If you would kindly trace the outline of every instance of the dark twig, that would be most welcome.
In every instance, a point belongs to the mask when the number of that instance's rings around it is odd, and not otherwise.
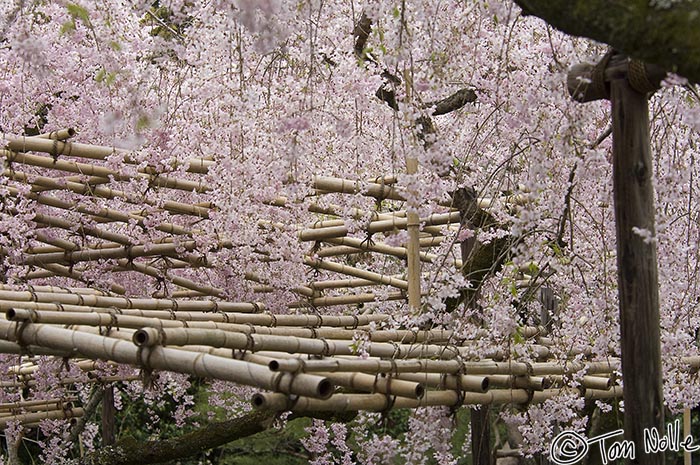
[[[368,38],[372,30],[372,20],[363,12],[359,22],[355,26],[353,33],[355,40],[354,49],[355,53],[359,58],[364,59],[364,52]]]

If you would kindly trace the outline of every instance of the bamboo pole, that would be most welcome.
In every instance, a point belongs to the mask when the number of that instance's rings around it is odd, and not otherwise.
[[[486,376],[468,375],[452,375],[436,373],[400,373],[396,376],[400,379],[412,381],[420,383],[430,387],[453,390],[464,391],[478,392],[482,393],[487,391],[490,386],[490,378]]]
[[[21,332],[17,323],[0,322],[0,333],[4,339],[23,344],[32,344],[67,351],[75,350],[90,358],[100,359],[149,368],[166,370],[198,376],[219,379],[275,391],[321,398],[325,398],[332,394],[334,388],[331,381],[323,377],[306,374],[272,373],[265,367],[237,360],[167,348],[158,347],[142,348],[125,341],[82,332],[33,323],[27,321],[21,322]]]
[[[393,292],[379,296],[373,293],[367,293],[320,297],[313,298],[306,301],[302,301],[292,302],[287,305],[291,308],[306,308],[310,307],[314,308],[330,306],[347,305],[384,301],[401,300],[405,300],[406,296],[404,292]]]
[[[358,278],[370,280],[379,284],[383,284],[403,290],[408,290],[410,285],[406,281],[377,273],[338,263],[306,257],[304,260],[304,264],[315,269],[322,269]]]
[[[57,304],[67,304],[80,306],[127,309],[154,310],[193,311],[220,312],[239,312],[248,313],[264,311],[264,305],[257,303],[242,303],[208,300],[180,300],[168,299],[134,298],[88,294],[66,293],[35,291],[22,291],[0,290],[0,301],[27,302],[35,302]],[[353,317],[348,317],[351,321]]]
[[[107,178],[111,176],[117,181],[128,181],[132,179],[141,179],[146,180],[153,186],[200,193],[206,193],[209,189],[200,182],[196,182],[182,179],[159,175],[149,174],[147,170],[141,168],[137,170],[137,176],[132,176],[104,167],[91,164],[63,160],[59,159],[55,160],[51,157],[40,156],[22,152],[16,152],[8,150],[0,150],[0,156],[4,156],[9,164],[18,163],[33,166],[78,174]]]
[[[312,187],[318,191],[353,194],[360,194],[382,199],[398,200],[401,201],[405,200],[404,196],[397,189],[390,186],[374,183],[370,183],[359,181],[353,181],[339,178],[335,178],[324,176],[314,176],[312,180]]]
[[[683,438],[691,437],[691,409],[685,408],[683,411]],[[692,456],[690,451],[684,451],[684,465],[692,465]]]
[[[69,409],[61,409],[39,412],[20,414],[12,416],[0,417],[0,429],[3,430],[7,427],[10,422],[29,423],[40,422],[38,421],[49,419],[55,420],[56,419],[68,419],[78,417],[84,415],[84,409],[77,407]]]
[[[372,286],[377,284],[373,281],[357,278],[349,278],[351,279],[328,280],[311,282],[309,285],[310,288],[314,290],[320,290],[318,291],[329,289],[348,288]]]
[[[60,265],[54,264],[43,264],[41,265],[36,265],[44,269],[52,275],[50,276],[63,276],[71,278],[83,283],[89,283],[89,280],[83,277],[83,272]],[[123,287],[115,283],[111,283],[109,286],[109,290],[116,294],[123,295],[127,292]]]
[[[68,128],[41,134],[35,136],[30,136],[32,137],[55,140],[64,141],[72,137],[76,134],[74,128]]]
[[[322,355],[354,355],[355,350],[348,341],[344,341],[255,334],[245,334],[205,330],[193,328],[143,328],[134,334],[134,344],[143,347],[153,347],[164,344],[177,346],[196,345],[206,345],[240,350],[261,351],[274,351],[294,353]],[[457,357],[467,349],[454,346],[443,346],[427,344],[422,345],[371,342],[365,345],[367,352],[372,356],[399,358],[414,357],[437,357],[443,359],[449,359]]]
[[[79,383],[82,384],[106,383],[113,382],[125,382],[138,381],[142,380],[142,375],[124,375],[102,376],[97,376],[89,374],[87,379],[76,377],[63,377],[57,382],[62,386],[68,386]],[[27,387],[31,388],[36,386],[37,382],[32,378],[19,381],[14,381],[10,382],[4,381],[0,381],[0,388],[23,388]]]
[[[6,311],[7,319],[11,321],[18,320],[30,320],[36,323],[59,325],[83,325],[139,329],[144,327],[157,328],[188,328],[208,330],[216,330],[246,334],[252,334],[286,336],[305,338],[324,338],[348,341],[349,344],[358,331],[365,333],[370,340],[376,342],[385,342],[396,341],[404,343],[417,343],[428,341],[435,343],[449,341],[452,335],[452,331],[442,330],[418,331],[398,330],[382,330],[368,331],[366,326],[362,329],[343,329],[331,327],[271,327],[210,321],[188,321],[125,315],[113,312],[107,313],[93,313],[79,312],[35,310],[16,308],[12,308]]]
[[[619,360],[604,362],[594,362],[558,363],[546,362],[538,363],[481,361],[435,360],[426,359],[406,360],[395,359],[389,360],[352,358],[354,359],[337,358],[318,360],[306,360],[299,358],[277,359],[270,362],[270,369],[274,371],[305,372],[311,372],[358,371],[368,373],[436,373],[478,375],[492,376],[496,375],[537,376],[561,374],[574,374],[586,368],[589,373],[610,373],[619,368]]]
[[[49,293],[72,294],[102,295],[106,295],[104,292],[93,288],[83,287],[70,287],[46,285],[29,285],[27,286],[22,286],[23,291],[25,290],[29,292],[44,292]],[[13,291],[17,291],[17,286],[13,285],[0,283],[0,291],[6,290]]]
[[[333,381],[336,385],[345,387],[364,392],[389,394],[414,399],[419,399],[423,397],[425,393],[425,388],[420,383],[407,380],[395,379],[379,375],[374,375],[359,373],[336,372],[334,373],[318,373],[318,375],[324,376]]]
[[[131,157],[130,152],[122,149],[71,142],[63,142],[61,139],[49,140],[40,137],[15,137],[9,136],[7,147],[11,150],[19,152],[33,151],[47,153],[53,156],[62,155],[85,158],[96,160],[104,160],[108,157],[116,154],[124,156],[124,162],[130,164],[138,164],[139,162]],[[199,158],[187,160],[187,166],[186,171],[191,173],[206,174],[214,162],[212,161]]]
[[[52,302],[26,302],[14,300],[0,300],[0,311],[6,311],[13,309],[60,312],[76,312],[80,313],[93,312],[109,315],[113,314],[118,318],[123,315],[164,320],[174,320],[186,322],[222,323],[271,327],[300,327],[311,328],[334,327],[343,327],[355,330],[364,330],[371,322],[380,323],[389,319],[387,315],[378,314],[374,315],[345,316],[339,315],[275,315],[267,313],[236,313],[227,310],[244,307],[244,312],[249,304],[241,304],[225,302],[201,301],[173,301],[176,307],[165,310],[144,310],[136,308],[120,307],[80,305],[56,303]],[[448,332],[437,329],[437,338],[447,337]],[[217,310],[216,303],[221,304],[221,309]],[[407,340],[412,340],[412,336],[407,336]],[[197,307],[197,303],[205,304]],[[419,339],[422,333],[418,333]]]
[[[140,206],[144,204],[176,214],[183,214],[201,218],[208,218],[209,208],[169,200],[163,201],[155,201],[143,196],[136,196],[104,186],[94,185],[92,181],[84,182],[69,180],[62,180],[33,174],[30,176],[20,171],[7,169],[3,172],[4,176],[32,185],[32,192],[39,193],[46,190],[66,190],[86,196],[110,199],[116,198],[125,202]],[[106,179],[96,177],[93,179]]]
[[[551,376],[517,376],[509,375],[496,374],[492,375],[488,375],[488,379],[492,386],[503,388],[515,388],[530,389],[540,391],[548,389],[553,385],[554,381]]]
[[[8,411],[34,408],[57,409],[62,407],[62,406],[78,400],[78,397],[69,397],[64,399],[50,399],[28,400],[6,403],[0,403],[0,411]]]
[[[293,399],[281,394],[267,393],[256,393],[251,400],[254,408],[281,411],[303,412],[310,411],[331,411],[336,412],[365,410],[370,411],[385,411],[392,409],[414,408],[428,406],[446,406],[497,404],[527,404],[531,398],[527,390],[491,390],[485,393],[468,392],[460,394],[454,391],[426,391],[422,398],[417,399],[381,394],[335,394],[329,398],[320,401],[305,397]]]
[[[301,241],[317,241],[343,237],[347,236],[349,231],[343,220],[333,220],[328,226],[320,227],[323,223],[318,223],[300,231],[297,235]],[[408,229],[409,223],[409,218],[397,217],[394,216],[388,219],[381,219],[370,222],[365,230],[369,234],[402,230]],[[424,231],[432,231],[439,234],[440,229],[429,229],[433,226],[439,226],[449,224],[459,224],[459,212],[434,214],[424,218],[413,218],[417,225],[424,223]]]
[[[137,215],[123,213],[113,209],[103,208],[97,211],[93,210],[83,205],[65,201],[45,194],[39,195],[34,193],[24,194],[19,194],[18,190],[14,188],[8,188],[10,194],[14,196],[23,196],[44,205],[68,211],[75,211],[93,217],[97,222],[106,221],[118,221],[127,224],[135,223],[140,226],[145,227],[144,221],[146,217]],[[155,226],[155,229],[166,233],[180,235],[192,235],[193,231],[178,225],[166,222],[163,222]]]

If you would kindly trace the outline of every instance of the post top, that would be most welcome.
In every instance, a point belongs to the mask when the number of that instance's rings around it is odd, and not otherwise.
[[[610,99],[610,82],[617,79],[627,79],[633,89],[642,94],[652,93],[659,89],[661,82],[665,77],[667,73],[664,69],[656,65],[649,64],[633,59],[613,50],[604,55],[597,64],[585,63],[574,64],[570,69],[567,76],[567,86],[569,93],[573,99],[581,103],[602,99]]]

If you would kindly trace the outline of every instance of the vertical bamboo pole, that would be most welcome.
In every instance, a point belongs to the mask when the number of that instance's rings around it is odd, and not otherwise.
[[[421,312],[421,294],[420,283],[421,269],[420,252],[419,229],[420,222],[418,212],[407,208],[407,230],[408,234],[407,255],[408,277],[408,296],[410,312],[414,315],[419,315]],[[409,175],[415,175],[418,171],[418,159],[407,155],[406,160],[406,173]],[[412,77],[407,69],[404,72],[404,78],[406,86],[406,94],[409,100],[412,92]]]
[[[691,410],[686,408],[683,413],[683,439],[691,435]],[[684,452],[684,465],[692,465],[692,457],[690,452]]]
[[[419,230],[419,216],[417,212],[409,210],[407,214],[407,229],[409,238],[407,246],[408,272],[408,288],[409,306],[412,313],[418,315],[421,311],[421,293],[420,282],[421,268],[420,253]],[[406,163],[406,171],[408,175],[417,174],[418,161],[414,158],[407,158]]]
[[[660,323],[658,299],[658,275],[655,243],[633,232],[633,228],[645,229],[653,237],[655,230],[652,176],[653,170],[649,139],[649,120],[647,95],[634,91],[626,76],[610,82],[613,126],[613,173],[616,228],[621,341],[621,358],[624,386],[624,416],[625,438],[639,445],[644,443],[643,431],[646,427],[664,431],[664,420],[660,342]],[[653,454],[639,453],[633,463],[643,465],[662,465],[665,459],[663,452]]]

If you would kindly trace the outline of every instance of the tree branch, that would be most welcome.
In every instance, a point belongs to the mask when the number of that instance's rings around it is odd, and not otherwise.
[[[102,448],[78,461],[78,465],[139,465],[160,463],[188,457],[213,448],[218,447],[234,440],[250,436],[265,430],[271,425],[276,413],[264,410],[260,411],[256,410],[241,417],[225,421],[208,423],[199,430],[170,439],[142,442],[129,438],[120,441],[115,445]]]
[[[514,0],[523,10],[524,14],[537,16],[558,29],[570,35],[585,37],[609,44],[616,49],[634,58],[663,67],[665,69],[679,74],[694,82],[700,82],[700,27],[698,27],[698,18],[700,14],[700,0],[686,0],[662,7],[659,1],[651,0]]]
[[[200,453],[261,432],[269,428],[278,412],[263,410],[255,410],[238,418],[219,422],[211,422],[193,432],[169,439],[141,442],[131,438],[123,439],[113,446],[104,447],[79,460],[76,465],[134,465],[155,464],[189,457]],[[292,414],[288,420],[305,417],[317,418],[329,421],[346,423],[353,420],[357,416],[357,412],[306,412],[302,414]]]
[[[101,385],[96,384],[93,388],[88,400],[84,405],[84,414],[80,417],[77,418],[75,423],[70,429],[67,441],[72,444],[76,442],[79,436],[83,431],[87,423],[92,416],[102,400],[104,391]]]

